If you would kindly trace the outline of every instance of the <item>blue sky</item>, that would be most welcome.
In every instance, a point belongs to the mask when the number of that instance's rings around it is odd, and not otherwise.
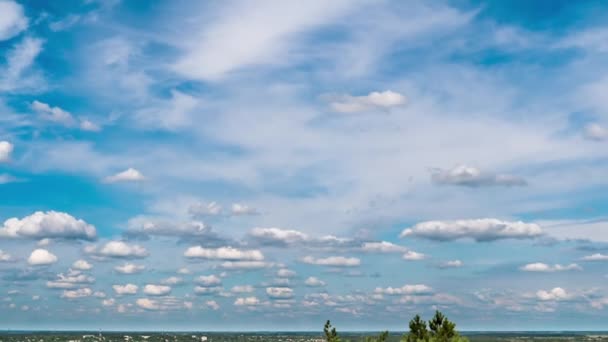
[[[341,329],[405,329],[410,316],[441,310],[467,330],[603,329],[608,315],[608,201],[606,175],[608,171],[608,91],[606,4],[595,1],[257,1],[194,2],[188,1],[78,1],[52,2],[0,0],[0,223],[0,329],[78,329],[317,330],[329,318]]]

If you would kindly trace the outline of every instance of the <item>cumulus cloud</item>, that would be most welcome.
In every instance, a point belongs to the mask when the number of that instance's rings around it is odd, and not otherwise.
[[[294,294],[292,289],[288,287],[269,287],[265,289],[268,296],[269,297],[273,299],[286,299],[293,298]]]
[[[596,123],[593,123],[586,125],[583,132],[585,138],[589,139],[590,140],[602,141],[608,139],[608,129]]]
[[[188,210],[189,214],[195,217],[217,216],[222,214],[223,210],[222,206],[215,202],[211,202],[209,203],[196,203],[190,206]]]
[[[586,256],[585,256],[580,260],[587,261],[608,261],[608,255],[603,254],[599,253],[596,253],[594,254]]]
[[[121,241],[109,241],[100,247],[96,246],[88,246],[85,248],[85,252],[103,258],[107,257],[110,258],[122,258],[126,259],[135,258],[144,258],[149,255],[148,251],[143,247],[139,245],[130,245],[125,242]]]
[[[217,243],[226,242],[214,232],[210,226],[200,221],[173,221],[164,219],[139,216],[129,220],[128,227],[126,233],[127,236],[132,236],[136,237],[141,236],[167,236],[184,238],[193,237],[204,238],[205,241]]]
[[[254,292],[254,287],[250,285],[238,285],[232,287],[231,292],[236,293],[249,293]]]
[[[465,264],[460,260],[451,260],[440,264],[439,267],[439,268],[443,269],[452,268],[459,268],[463,266]]]
[[[415,261],[422,260],[426,258],[426,255],[424,254],[412,251],[408,251],[402,255],[402,259],[410,261]]]
[[[256,297],[252,296],[251,297],[247,297],[237,298],[234,303],[235,306],[255,306],[260,304],[260,300]]]
[[[12,260],[12,256],[8,253],[1,250],[0,251],[0,262],[7,262]]]
[[[136,304],[141,308],[147,310],[159,310],[160,306],[157,301],[149,299],[150,298],[140,298],[136,300]]]
[[[557,287],[548,291],[542,290],[537,291],[536,295],[537,299],[538,299],[542,301],[555,301],[568,300],[574,297],[566,291],[563,288]]]
[[[11,157],[11,155],[14,149],[14,145],[11,143],[7,141],[0,141],[0,162],[6,162],[10,161]]]
[[[327,284],[323,281],[315,277],[311,277],[313,276],[309,277],[305,280],[305,285],[311,287],[321,287],[326,285]]]
[[[31,103],[31,108],[36,112],[37,112],[42,119],[66,126],[72,126],[75,121],[71,113],[62,109],[62,108],[55,106],[53,107],[46,103],[36,100]]]
[[[44,249],[35,249],[30,255],[27,261],[29,265],[37,266],[48,265],[56,263],[58,259],[55,255]]]
[[[114,270],[122,274],[133,274],[140,273],[147,268],[143,265],[139,265],[131,263],[125,263],[122,265],[116,266],[115,265]]]
[[[336,267],[352,267],[361,265],[360,259],[353,257],[333,256],[325,258],[315,258],[311,256],[307,256],[301,259],[303,263],[316,265]]]
[[[570,271],[575,270],[579,271],[583,269],[578,265],[574,263],[567,265],[556,264],[552,265],[536,262],[538,263],[532,263],[524,265],[520,269],[527,272],[553,272]]]
[[[196,246],[188,248],[183,255],[188,258],[212,259],[223,260],[239,260],[260,261],[264,259],[264,256],[260,250],[241,250],[231,247],[209,248],[204,248],[200,246]]]
[[[283,229],[279,228],[258,228],[251,229],[250,235],[257,240],[265,244],[271,245],[275,244],[286,245],[302,242],[309,240],[308,235],[296,230]]]
[[[346,113],[351,113],[378,110],[386,110],[398,106],[403,106],[406,102],[406,98],[401,94],[389,90],[379,92],[372,92],[367,95],[360,96],[344,95],[331,95],[325,96],[329,103],[330,108],[335,112]]]
[[[63,298],[70,299],[74,299],[86,297],[93,295],[93,291],[89,288],[79,288],[81,289],[69,290],[64,290],[61,296]]]
[[[229,270],[249,270],[267,268],[273,266],[273,263],[269,263],[261,261],[227,261],[221,263],[218,267]]]
[[[438,241],[449,241],[459,239],[469,238],[479,242],[484,242],[502,239],[525,239],[536,238],[543,234],[541,227],[534,223],[502,221],[497,219],[486,218],[486,219],[459,220],[453,221],[428,221],[419,223],[410,228],[403,230],[400,237],[404,237],[413,236]]]
[[[5,221],[3,226],[0,229],[0,237],[17,238],[42,239],[48,238],[59,239],[65,239],[94,240],[96,237],[96,230],[94,226],[89,224],[66,213],[53,211],[43,212],[39,211],[21,219],[17,218],[11,218]]]
[[[206,287],[208,286],[195,286],[194,290],[195,294],[202,296],[215,294],[219,293],[223,291],[223,288],[218,286]]]
[[[125,170],[104,178],[104,182],[108,183],[127,182],[131,182],[142,181],[146,179],[144,175],[138,170],[133,168],[129,168]]]
[[[377,253],[406,253],[409,251],[407,247],[397,245],[390,242],[384,241],[379,242],[364,242],[361,248],[364,252]]]
[[[433,292],[433,289],[426,285],[422,284],[406,285],[396,288],[391,287],[385,288],[377,287],[374,291],[375,294],[398,295],[410,295],[425,294],[429,294]]]
[[[296,274],[296,272],[288,269],[279,269],[277,272],[277,276],[283,278],[290,278],[295,276]]]
[[[131,295],[136,294],[138,290],[138,286],[133,284],[128,283],[130,284],[120,285],[113,285],[112,287],[114,291],[117,295]]]
[[[170,286],[164,285],[146,284],[143,290],[144,294],[154,296],[162,296],[166,295],[170,293],[172,289]]]
[[[213,310],[218,310],[220,309],[220,305],[215,301],[214,300],[210,300],[205,302],[205,305]]]
[[[435,184],[444,185],[454,185],[472,187],[495,186],[504,186],[508,187],[517,186],[524,186],[528,184],[523,178],[511,175],[501,174],[496,175],[488,174],[484,174],[476,168],[464,165],[460,165],[450,169],[437,169],[432,171],[431,178]]]
[[[215,275],[210,275],[206,276],[199,276],[195,281],[204,286],[213,286],[220,285],[222,281],[221,280],[220,278]]]
[[[72,264],[72,268],[79,270],[89,270],[93,268],[93,264],[92,266],[89,262],[85,261],[87,260],[79,259]]]
[[[98,132],[101,130],[101,126],[87,119],[81,119],[80,122],[79,126],[81,130],[91,132]]]
[[[184,282],[183,278],[172,276],[161,280],[161,284],[166,285],[178,285],[183,283]]]
[[[304,246],[314,248],[354,247],[361,243],[351,239],[345,238],[341,238],[331,235],[319,237],[312,237],[302,232],[297,230],[278,228],[264,228],[256,227],[250,231],[249,236],[261,244],[269,246],[284,247],[296,245],[300,247]]]
[[[247,205],[238,203],[234,203],[231,207],[231,214],[235,216],[257,215],[258,213],[256,209]]]
[[[26,17],[22,6],[16,2],[11,0],[7,0],[5,1],[0,1],[0,41],[7,40],[17,35],[28,27],[28,18]]]
[[[95,282],[95,278],[89,275],[84,274],[77,270],[69,270],[67,274],[61,273],[57,275],[56,279],[47,282],[46,285],[48,288],[63,289],[70,289],[78,286],[84,284],[90,284]]]

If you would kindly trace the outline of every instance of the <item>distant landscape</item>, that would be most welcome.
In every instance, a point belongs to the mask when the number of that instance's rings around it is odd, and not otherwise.
[[[0,332],[0,341],[7,342],[42,341],[46,342],[57,341],[135,341],[147,341],[151,342],[164,341],[179,341],[238,342],[259,342],[263,341],[276,342],[320,342],[325,340],[321,332],[258,332],[236,333],[238,332],[222,333],[217,332],[211,333],[194,332],[172,333],[120,332],[107,332],[102,333],[92,332],[5,332]],[[462,332],[472,342],[492,342],[551,341],[592,341],[599,342],[608,341],[608,332]],[[345,341],[357,342],[362,341],[367,337],[376,333],[352,332],[344,332],[342,335]],[[392,342],[400,341],[405,332],[395,332],[390,334],[388,341]]]

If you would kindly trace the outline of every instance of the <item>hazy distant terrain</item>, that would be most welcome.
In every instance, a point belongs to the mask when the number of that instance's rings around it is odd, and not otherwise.
[[[92,333],[88,332],[70,333],[5,333],[0,333],[0,342],[59,341],[85,342],[90,341],[148,341],[152,342],[165,341],[201,341],[216,342],[231,341],[248,342],[252,341],[260,342],[264,341],[275,342],[321,342],[326,340],[318,333],[123,333],[119,332],[111,333]],[[586,333],[582,332],[572,333],[470,333],[464,334],[473,342],[506,342],[539,341],[543,342],[556,341],[592,341],[599,342],[608,341],[608,333]],[[355,333],[343,333],[342,336],[345,341],[363,341],[365,337],[373,334]],[[390,337],[389,341],[400,341],[402,334],[396,333]]]

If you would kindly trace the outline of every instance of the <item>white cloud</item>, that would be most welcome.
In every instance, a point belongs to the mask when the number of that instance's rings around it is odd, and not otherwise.
[[[240,285],[232,287],[231,292],[236,293],[249,293],[254,292],[254,287],[250,285]]]
[[[172,236],[181,237],[192,236],[213,238],[217,238],[217,236],[212,230],[211,226],[199,221],[180,221],[176,222],[171,220],[152,218],[143,216],[139,216],[129,220],[127,234],[132,235],[145,235]]]
[[[49,265],[55,263],[59,259],[55,255],[44,249],[35,249],[30,255],[27,261],[29,265],[37,266],[40,265]]]
[[[12,256],[8,253],[3,251],[4,250],[0,250],[0,262],[7,262],[12,260]]]
[[[211,286],[220,285],[221,283],[221,279],[215,275],[210,275],[206,276],[199,276],[196,280],[196,281],[204,286]]]
[[[11,155],[14,149],[14,145],[11,143],[7,141],[0,141],[0,162],[6,162],[10,161],[11,157]]]
[[[255,306],[260,304],[259,298],[252,296],[250,297],[237,298],[234,303],[235,306]]]
[[[487,219],[460,220],[454,221],[428,221],[419,223],[410,228],[404,229],[400,236],[401,238],[411,236],[429,239],[439,241],[449,241],[458,239],[469,238],[478,241],[492,241],[502,239],[528,239],[538,237],[544,233],[538,224],[532,223],[502,221],[497,219],[485,218]]]
[[[406,98],[401,94],[389,90],[379,92],[372,92],[367,95],[362,96],[342,95],[335,95],[325,96],[329,101],[330,108],[334,111],[344,113],[350,113],[359,112],[382,109],[384,110],[403,105],[406,103]]]
[[[183,279],[179,277],[172,276],[165,279],[161,280],[161,284],[168,285],[178,285],[183,283],[184,281]]]
[[[235,216],[236,216],[257,215],[258,213],[256,209],[252,207],[243,204],[235,203],[231,205],[231,214]]]
[[[360,265],[360,259],[353,257],[333,256],[325,258],[315,258],[311,256],[307,256],[302,258],[302,262],[309,264],[325,266],[340,267],[352,267]]]
[[[195,79],[210,80],[222,78],[226,74],[248,66],[271,63],[284,63],[290,50],[293,35],[307,31],[321,25],[344,12],[352,3],[348,1],[325,1],[313,0],[301,2],[267,1],[255,4],[247,1],[240,1],[227,6],[220,17],[210,21],[203,29],[200,34],[195,34],[193,39],[185,44],[185,54],[179,58],[173,66],[174,70],[184,76]],[[249,13],[245,18],[239,13]]]
[[[305,280],[305,285],[311,287],[321,287],[326,285],[327,284],[323,281],[315,277],[311,277],[313,276],[309,277]]]
[[[253,228],[250,233],[250,235],[259,240],[263,242],[270,243],[276,243],[285,245],[290,244],[307,241],[309,238],[307,235],[299,231],[286,229],[276,228]]]
[[[440,268],[444,269],[449,268],[459,268],[463,266],[465,264],[460,260],[451,260],[440,264],[439,267]]]
[[[63,125],[68,127],[73,125],[75,121],[71,113],[68,112],[57,106],[53,107],[46,103],[35,100],[31,103],[31,108],[36,112],[37,112],[42,119]]]
[[[187,268],[183,267],[179,269],[178,269],[177,273],[180,274],[189,274],[192,272]]]
[[[231,247],[209,248],[204,248],[200,246],[196,246],[188,248],[183,255],[188,258],[214,259],[225,260],[241,260],[260,261],[264,259],[264,256],[260,250],[241,250]]]
[[[279,269],[277,272],[277,276],[283,278],[290,278],[295,276],[296,274],[296,272],[288,269]]]
[[[266,292],[269,297],[275,299],[286,299],[293,298],[294,294],[293,289],[286,287],[268,287],[267,289],[266,287]]]
[[[55,280],[49,281],[45,284],[48,288],[63,289],[68,289],[76,287],[82,284],[90,284],[95,282],[95,278],[91,276],[84,274],[77,270],[69,270],[67,274],[62,273],[58,274]]]
[[[194,122],[193,116],[196,112],[196,108],[199,107],[200,101],[197,97],[176,90],[172,90],[170,99],[158,101],[152,105],[135,112],[136,123],[144,128],[150,128],[155,129],[159,128],[171,131],[175,131],[183,128],[190,127]]]
[[[220,264],[221,268],[232,270],[238,270],[240,269],[244,270],[251,269],[258,269],[270,267],[272,266],[272,263],[269,263],[261,261],[227,261]]]
[[[147,284],[144,288],[143,290],[144,294],[154,296],[162,296],[166,295],[170,293],[172,289],[170,286],[163,285]]]
[[[574,263],[568,265],[564,265],[558,264],[550,265],[543,263],[532,263],[524,265],[520,268],[522,271],[531,272],[553,272],[570,271],[575,270],[579,271],[583,269],[578,265]]]
[[[123,285],[113,285],[112,287],[113,289],[117,295],[129,295],[136,294],[138,290],[138,286],[133,284],[127,284]]]
[[[608,255],[606,255],[599,253],[594,253],[596,254],[589,255],[582,258],[581,260],[586,261],[608,261]]]
[[[213,310],[217,310],[220,309],[220,305],[215,301],[214,300],[210,300],[205,302],[205,305]]]
[[[379,242],[369,242],[363,243],[362,247],[361,247],[363,251],[367,252],[382,253],[408,253],[408,248],[394,244],[390,242],[384,241]]]
[[[73,299],[81,298],[86,297],[93,295],[93,291],[89,288],[79,288],[81,289],[71,290],[64,290],[61,296],[62,298]]]
[[[608,129],[596,123],[592,123],[587,125],[584,127],[584,134],[585,138],[592,140],[601,141],[608,139]]]
[[[82,119],[81,117],[80,121],[80,125],[79,126],[81,130],[86,131],[93,132],[97,132],[101,131],[101,126],[87,119]]]
[[[136,169],[132,168],[129,168],[125,170],[104,178],[104,182],[109,183],[125,182],[129,182],[142,181],[146,179],[142,173]]]
[[[541,290],[537,291],[536,295],[537,299],[538,299],[542,301],[554,301],[567,300],[572,298],[573,296],[560,287],[555,287],[557,288],[554,288],[549,291]]]
[[[42,50],[43,41],[41,39],[26,37],[19,43],[7,54],[5,67],[0,69],[0,90],[9,92],[14,91],[28,89],[34,89],[41,88],[44,83],[43,79],[36,73],[32,72],[32,66],[35,60]]]
[[[157,310],[161,309],[157,301],[146,298],[140,298],[136,300],[136,304],[141,308],[145,309],[146,310]]]
[[[223,291],[223,288],[218,286],[211,287],[201,286],[195,286],[194,290],[195,294],[204,296],[205,295],[217,294]]]
[[[109,241],[100,248],[96,246],[89,246],[85,248],[85,252],[95,255],[99,257],[122,258],[143,258],[149,255],[148,251],[143,247],[139,245],[130,245],[122,241]]]
[[[189,214],[195,217],[216,216],[221,215],[223,210],[222,206],[215,202],[203,203],[198,202],[190,206],[188,210]]]
[[[72,266],[74,269],[81,270],[89,270],[93,268],[93,265],[92,265],[88,262],[86,260],[80,259],[76,261],[75,261]]]
[[[107,307],[109,306],[113,306],[115,303],[116,302],[114,298],[108,298],[110,299],[106,299],[102,300],[102,305]]]
[[[16,2],[11,0],[0,1],[0,41],[7,40],[17,35],[28,27],[28,18],[26,17],[22,6]]]
[[[92,240],[96,239],[96,230],[94,226],[89,224],[66,213],[53,211],[43,212],[38,211],[21,219],[15,218],[11,218],[5,221],[4,224],[0,229],[0,237],[42,239],[46,238]]]
[[[6,173],[2,173],[4,174],[0,174],[0,185],[5,184],[17,182],[22,181],[21,179]]]
[[[501,174],[496,175],[490,174],[484,174],[476,168],[464,165],[460,165],[450,169],[437,169],[432,171],[431,178],[434,183],[441,185],[455,185],[471,187],[496,186],[504,186],[508,187],[517,186],[524,186],[528,184],[523,178],[511,175]]]
[[[406,295],[425,294],[429,294],[433,292],[433,289],[427,285],[421,284],[407,285],[397,288],[390,287],[386,288],[382,288],[378,287],[373,292],[377,294],[396,295]]]
[[[412,251],[408,251],[402,255],[402,259],[410,261],[413,261],[422,260],[426,258],[426,255],[424,254]]]
[[[122,265],[113,267],[115,268],[113,269],[122,274],[133,274],[140,273],[147,268],[143,265],[139,265],[131,263],[125,263]]]

